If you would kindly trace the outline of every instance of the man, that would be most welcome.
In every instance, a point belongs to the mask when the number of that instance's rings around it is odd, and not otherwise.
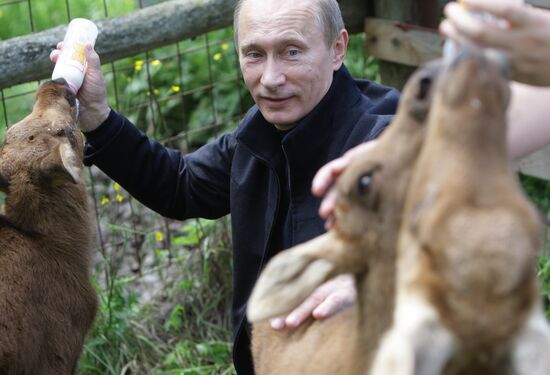
[[[350,148],[376,137],[387,125],[396,109],[399,92],[367,81],[355,82],[342,64],[347,48],[348,38],[336,0],[240,0],[236,6],[234,22],[235,37],[243,78],[256,104],[251,108],[235,131],[225,134],[195,152],[185,155],[150,140],[123,117],[108,107],[97,55],[87,48],[88,73],[79,94],[81,105],[81,126],[86,135],[85,164],[95,164],[147,206],[167,217],[182,219],[194,217],[217,218],[230,213],[232,218],[234,257],[234,290],[233,305],[234,363],[239,374],[253,374],[249,347],[250,339],[245,318],[246,301],[262,267],[276,252],[310,239],[324,232],[322,219],[317,215],[319,200],[310,193],[311,180],[318,169]],[[274,328],[295,327],[308,316],[323,318],[337,309],[318,310],[334,293],[322,293],[319,300],[313,299],[284,319],[274,321]],[[51,59],[56,60],[57,50]]]

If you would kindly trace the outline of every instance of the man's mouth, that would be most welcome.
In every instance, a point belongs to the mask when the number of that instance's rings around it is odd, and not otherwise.
[[[273,97],[261,97],[261,100],[265,102],[266,104],[271,105],[282,105],[287,103],[292,97],[290,96],[288,97],[279,98]]]

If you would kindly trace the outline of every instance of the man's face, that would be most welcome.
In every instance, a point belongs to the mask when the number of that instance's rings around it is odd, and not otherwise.
[[[245,83],[264,117],[267,121],[274,124],[280,129],[288,129],[310,112],[319,102],[327,92],[332,82],[333,72],[340,67],[343,57],[338,53],[339,47],[328,47],[319,24],[315,21],[316,7],[313,0],[246,0],[241,9],[238,25],[238,48],[241,69]]]

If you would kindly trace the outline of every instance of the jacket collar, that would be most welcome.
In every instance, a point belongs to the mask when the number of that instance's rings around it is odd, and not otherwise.
[[[311,168],[311,164],[306,159],[310,157],[320,157],[319,153],[326,149],[334,137],[334,131],[351,131],[344,126],[353,126],[345,121],[336,121],[347,108],[361,99],[362,93],[344,65],[338,71],[334,72],[332,84],[323,98],[308,115],[298,122],[296,126],[284,135],[282,143],[285,150],[297,149],[303,157],[298,158],[304,166]],[[241,127],[237,131],[237,139],[259,157],[269,164],[279,154],[281,146],[281,135],[272,123],[267,122],[255,104],[246,115]]]

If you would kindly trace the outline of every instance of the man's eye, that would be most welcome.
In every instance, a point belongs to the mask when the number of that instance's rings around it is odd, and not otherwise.
[[[290,49],[292,50],[288,50],[287,53],[288,56],[293,57],[297,56],[299,54],[299,50],[295,49]]]
[[[246,55],[248,58],[257,59],[261,57],[261,54],[257,52],[248,52]]]

